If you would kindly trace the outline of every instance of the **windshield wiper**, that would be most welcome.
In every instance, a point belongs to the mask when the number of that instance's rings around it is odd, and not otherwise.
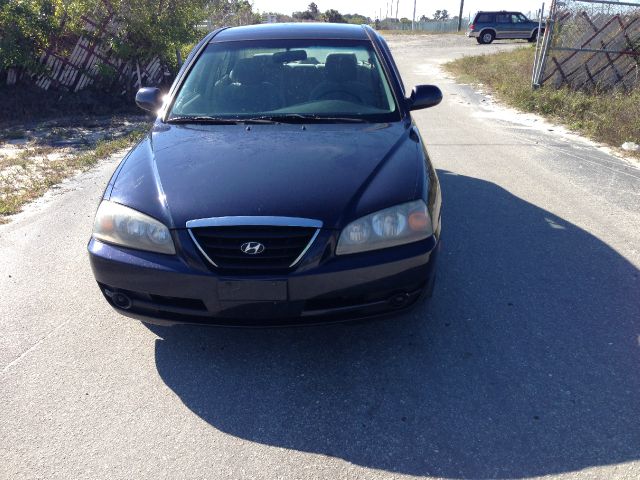
[[[362,118],[348,117],[324,117],[318,116],[313,118],[319,121],[336,122],[362,123],[371,123],[367,120]]]
[[[251,120],[258,120],[285,123],[324,123],[339,122],[362,123],[367,122],[367,120],[361,118],[347,117],[326,117],[318,115],[308,115],[292,113],[291,114],[271,115],[265,115],[249,119]]]
[[[225,125],[248,124],[266,124],[289,123],[328,123],[337,122],[360,123],[367,123],[367,120],[361,118],[347,117],[326,117],[318,115],[307,115],[292,113],[291,114],[271,115],[262,115],[257,117],[243,118],[229,118],[209,116],[179,116],[168,118],[167,123],[185,124],[194,123]]]
[[[238,124],[238,121],[233,119],[228,119],[216,117],[206,116],[175,116],[177,117],[172,117],[167,120],[167,123],[198,123],[221,124]]]
[[[266,124],[278,123],[267,118],[228,118],[208,116],[176,116],[168,119],[166,123],[197,123],[221,125],[253,124],[263,123]]]

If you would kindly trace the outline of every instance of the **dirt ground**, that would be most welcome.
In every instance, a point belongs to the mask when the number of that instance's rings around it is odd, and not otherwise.
[[[45,190],[76,171],[87,161],[77,162],[82,156],[94,151],[96,147],[107,142],[124,138],[148,124],[148,119],[144,116],[104,116],[102,117],[69,117],[44,121],[13,125],[0,130],[0,215],[16,213],[25,202],[37,197]]]

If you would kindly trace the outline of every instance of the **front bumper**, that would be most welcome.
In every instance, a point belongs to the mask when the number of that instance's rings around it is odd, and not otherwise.
[[[181,323],[209,324],[231,326],[265,326],[310,324],[351,320],[388,314],[410,307],[432,286],[440,241],[434,236],[416,243],[373,252],[335,257],[326,255],[325,242],[316,242],[317,249],[311,249],[297,268],[286,275],[232,276],[219,274],[207,264],[184,236],[187,232],[175,232],[180,238],[178,255],[170,256],[112,246],[91,238],[88,247],[93,273],[107,301],[122,314],[148,322],[166,325]]]

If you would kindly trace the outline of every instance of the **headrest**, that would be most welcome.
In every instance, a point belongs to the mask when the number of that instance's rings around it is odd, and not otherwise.
[[[357,80],[357,60],[355,54],[344,54],[329,54],[326,59],[325,64],[325,69],[328,81],[336,82],[353,81]]]
[[[261,83],[263,76],[263,70],[260,66],[256,58],[246,58],[244,59],[239,59],[236,63],[230,75],[233,82],[244,84],[252,84]]]

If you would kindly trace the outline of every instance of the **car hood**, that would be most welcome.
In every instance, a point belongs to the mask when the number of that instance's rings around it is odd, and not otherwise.
[[[415,198],[423,168],[416,142],[405,124],[399,122],[391,124],[314,124],[305,126],[284,124],[266,125],[168,125],[157,123],[149,135],[134,148],[114,176],[105,197],[153,216],[173,228],[184,228],[188,220],[226,216],[276,216],[299,217],[321,220],[326,228],[340,228],[358,216]]]

